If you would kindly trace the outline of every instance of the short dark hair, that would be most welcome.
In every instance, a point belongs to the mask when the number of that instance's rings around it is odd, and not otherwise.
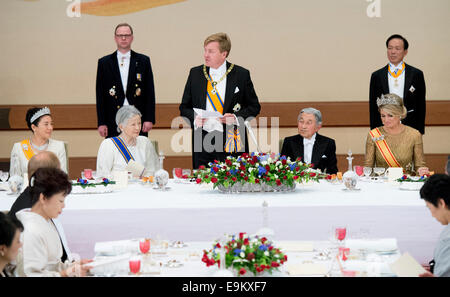
[[[401,39],[403,41],[404,45],[404,50],[408,50],[409,46],[409,44],[407,40],[402,36],[398,34],[393,34],[395,35],[392,35],[387,39],[386,44],[387,49],[388,47],[389,42],[393,39]]]
[[[21,232],[25,229],[24,228],[21,222],[17,219],[4,214],[3,212],[0,212],[0,245],[6,245],[6,247],[10,247],[14,238],[15,234],[18,228]]]
[[[39,111],[41,108],[34,107],[29,109],[28,108],[26,115],[26,121],[28,128],[32,131],[31,125],[33,124],[37,127],[40,121],[44,115],[43,115],[36,119],[32,122],[31,123],[31,119],[35,113]],[[46,114],[46,115],[51,116],[50,114]]]
[[[65,172],[57,168],[38,168],[30,179],[30,193],[32,205],[35,205],[38,201],[41,193],[47,199],[58,193],[64,193],[64,196],[66,196],[71,192],[72,188],[71,182],[69,181],[68,176]]]
[[[114,31],[114,34],[116,34],[117,29],[120,27],[129,27],[132,35],[133,35],[133,30],[131,26],[132,25],[130,25],[127,23],[121,23],[117,25]]]
[[[443,199],[449,210],[450,208],[450,176],[443,174],[434,174],[427,180],[420,190],[420,194],[421,198],[437,207],[438,207],[438,203],[439,199]]]

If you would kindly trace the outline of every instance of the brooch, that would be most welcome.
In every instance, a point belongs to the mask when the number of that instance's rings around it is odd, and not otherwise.
[[[238,112],[241,108],[240,104],[238,103],[233,107],[233,111],[236,112]]]
[[[115,96],[116,94],[115,86],[114,86],[109,90],[109,94],[112,96]]]
[[[379,136],[381,137],[372,137],[372,140],[375,141],[375,142],[384,140],[384,135]]]

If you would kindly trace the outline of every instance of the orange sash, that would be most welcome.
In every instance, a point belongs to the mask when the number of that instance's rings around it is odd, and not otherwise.
[[[20,144],[24,154],[28,161],[29,160],[35,155],[35,154],[32,148],[30,141],[28,139],[21,141],[21,143]]]
[[[389,167],[401,167],[401,166],[397,160],[392,152],[383,136],[380,132],[378,128],[373,129],[369,132],[373,139],[377,139],[379,140],[374,140],[378,148]]]

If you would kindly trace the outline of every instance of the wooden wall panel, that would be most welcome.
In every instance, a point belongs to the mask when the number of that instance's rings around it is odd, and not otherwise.
[[[314,107],[318,109],[322,112],[324,120],[324,127],[354,127],[369,126],[369,114],[367,102],[263,102],[261,105],[261,112],[259,117],[265,117],[269,118],[268,125],[270,126],[270,117],[279,117],[279,127],[296,127],[297,116],[300,110],[306,107]],[[75,130],[84,129],[97,129],[96,105],[92,104],[68,105],[49,105],[53,115],[56,129],[71,129]],[[426,126],[450,126],[450,100],[444,101],[428,101],[427,105]],[[24,130],[28,129],[25,122],[26,111],[33,105],[0,105],[0,114],[9,115],[9,126],[7,122],[0,126],[0,130]],[[157,104],[156,123],[155,129],[166,129],[171,127],[171,123],[173,119],[179,116],[178,104]]]

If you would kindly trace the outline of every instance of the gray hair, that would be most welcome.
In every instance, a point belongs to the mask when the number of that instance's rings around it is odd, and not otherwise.
[[[141,112],[138,109],[131,105],[125,105],[119,109],[116,115],[116,118],[117,130],[120,134],[121,130],[119,129],[119,125],[126,125],[128,121],[128,120],[137,115],[142,116]]]
[[[320,111],[314,108],[310,107],[309,108],[305,108],[301,110],[298,116],[298,121],[300,120],[302,113],[313,114],[315,117],[316,121],[316,125],[322,125],[322,115]]]

